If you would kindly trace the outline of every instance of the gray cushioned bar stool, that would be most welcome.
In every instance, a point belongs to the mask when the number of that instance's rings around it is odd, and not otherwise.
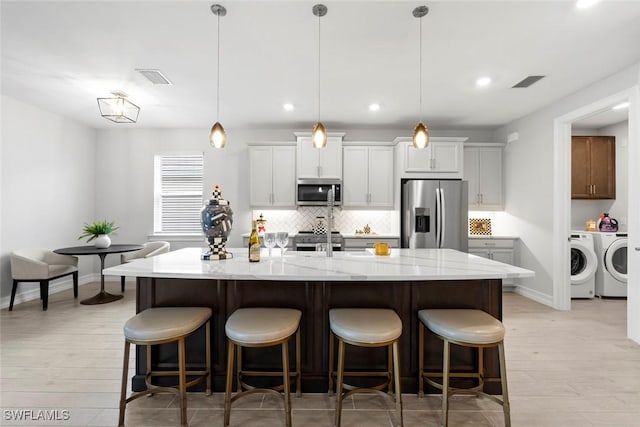
[[[336,403],[335,426],[340,427],[342,404],[343,399],[354,393],[379,393],[392,399],[395,403],[398,426],[403,426],[398,343],[400,337],[402,333],[402,323],[396,312],[390,309],[370,308],[336,308],[329,311],[330,332],[329,343],[329,394],[334,390],[334,376],[336,376]],[[387,371],[383,372],[345,372],[345,344],[362,347],[388,347],[388,362]],[[381,376],[386,377],[386,381],[376,386],[368,387],[357,387],[344,383],[344,376],[358,377]],[[334,369],[334,338],[338,339],[338,360],[337,373]],[[382,392],[387,387],[387,393]]]
[[[423,396],[423,382],[427,381],[430,385],[442,390],[442,426],[448,426],[448,402],[449,396],[458,393],[479,395],[490,398],[503,406],[505,425],[510,426],[510,415],[504,347],[503,341],[505,332],[503,324],[492,316],[482,310],[468,309],[427,309],[418,311],[419,323],[419,397]],[[502,394],[502,400],[495,396],[484,393],[483,348],[498,346]],[[449,373],[450,344],[478,348],[478,372],[468,373]],[[424,337],[425,327],[442,339],[444,344],[443,359],[443,369],[441,373],[424,371]],[[469,377],[478,379],[478,385],[469,389],[450,388],[449,383],[449,377]],[[442,378],[442,385],[430,378]]]
[[[119,427],[124,426],[125,410],[126,404],[142,396],[165,392],[171,392],[179,395],[181,410],[181,426],[187,426],[187,404],[186,389],[196,384],[206,381],[206,395],[211,394],[211,374],[210,321],[212,309],[204,307],[161,307],[146,309],[128,320],[124,325],[125,344],[119,419]],[[145,380],[147,390],[133,393],[127,398],[127,383],[130,343],[138,345],[146,345],[146,362],[147,370]],[[204,371],[186,371],[185,339],[199,329],[205,324],[206,346],[206,366]],[[151,371],[151,346],[178,341],[178,371]],[[155,376],[179,376],[179,383],[177,387],[162,387],[151,384],[151,379]],[[186,376],[198,376],[187,383]]]
[[[279,394],[283,390],[286,426],[291,427],[291,411],[290,386],[291,376],[296,378],[296,392],[299,397],[301,392],[300,332],[299,325],[302,314],[300,310],[285,308],[242,308],[237,310],[227,319],[225,330],[228,340],[228,352],[224,420],[224,427],[229,426],[230,421],[231,403],[241,397],[258,392],[267,392]],[[269,347],[281,344],[282,354],[282,371],[278,372],[266,371],[246,371],[242,369],[242,347]],[[254,387],[244,382],[244,378],[249,376],[283,376],[283,385],[270,388],[260,388]],[[289,373],[289,351],[288,346],[290,338],[296,334],[296,373]],[[238,351],[237,366],[237,393],[232,397],[232,385],[234,361],[234,355],[236,347]]]

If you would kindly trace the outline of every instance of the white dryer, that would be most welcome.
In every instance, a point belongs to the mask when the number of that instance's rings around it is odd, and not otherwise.
[[[571,282],[571,298],[593,298],[595,293],[595,278],[598,266],[598,259],[594,250],[593,236],[588,233],[577,231],[571,231],[571,253],[570,260]]]
[[[591,233],[594,237],[594,244],[598,260],[598,268],[596,274],[596,295],[603,297],[627,297],[627,246],[628,242],[627,233],[605,232]]]

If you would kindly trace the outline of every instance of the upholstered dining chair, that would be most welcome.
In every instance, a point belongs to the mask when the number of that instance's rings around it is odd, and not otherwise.
[[[16,291],[19,282],[40,282],[40,295],[43,310],[47,310],[48,306],[49,281],[68,275],[72,275],[73,279],[73,284],[74,298],[78,298],[78,270],[77,268],[78,258],[74,256],[57,254],[50,250],[45,248],[32,248],[13,251],[10,256],[11,272],[13,280],[9,310],[13,309]]]
[[[143,244],[143,248],[137,251],[129,252],[121,254],[121,263],[125,263],[133,261],[136,259],[147,258],[152,257],[159,254],[166,253],[170,251],[170,246],[169,242],[163,241],[151,241]],[[121,276],[121,291],[124,292],[125,288],[125,276]]]

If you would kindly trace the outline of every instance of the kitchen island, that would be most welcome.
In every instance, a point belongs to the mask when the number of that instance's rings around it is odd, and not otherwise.
[[[426,308],[478,308],[502,320],[502,279],[534,276],[531,271],[449,249],[393,249],[390,256],[375,256],[370,251],[354,252],[334,252],[333,258],[327,258],[323,252],[287,252],[282,258],[276,250],[271,258],[263,251],[261,263],[248,263],[246,249],[230,249],[235,258],[221,261],[200,261],[201,248],[189,248],[105,269],[104,275],[137,276],[136,307],[138,312],[150,307],[171,306],[207,306],[213,309],[211,333],[213,378],[214,389],[220,391],[224,388],[226,361],[226,342],[224,327],[227,318],[236,308],[256,306],[290,307],[302,310],[301,331],[303,392],[327,392],[328,379],[328,310],[335,307],[379,307],[395,309],[403,323],[403,332],[400,342],[403,391],[413,393],[417,392],[418,350],[418,326],[417,311]],[[386,369],[386,350],[348,348],[351,371],[357,368]],[[272,352],[263,350],[255,354],[249,349],[243,352],[243,368],[250,370],[278,369],[280,361],[279,349],[274,347]],[[452,350],[452,371],[470,371],[477,367],[476,350],[454,346]],[[486,389],[492,393],[500,393],[497,350],[490,349],[485,352]],[[178,359],[175,346],[163,345],[153,349],[153,370],[174,369]],[[426,369],[437,370],[441,366],[442,342],[429,333],[426,339]],[[187,342],[190,363],[195,370],[204,365],[204,330]],[[144,389],[144,374],[146,370],[146,348],[136,346],[136,373],[133,383],[134,390]],[[468,379],[451,382],[460,385]]]

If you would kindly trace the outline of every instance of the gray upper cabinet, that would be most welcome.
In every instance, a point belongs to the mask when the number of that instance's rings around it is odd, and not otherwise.
[[[303,134],[296,133],[297,139],[297,178],[331,178],[342,179],[342,135],[332,135],[328,136],[327,147],[320,149],[316,149],[312,144],[310,134]]]
[[[500,146],[464,146],[464,180],[468,181],[469,210],[504,210],[503,195],[503,163],[502,158],[503,148]]]

